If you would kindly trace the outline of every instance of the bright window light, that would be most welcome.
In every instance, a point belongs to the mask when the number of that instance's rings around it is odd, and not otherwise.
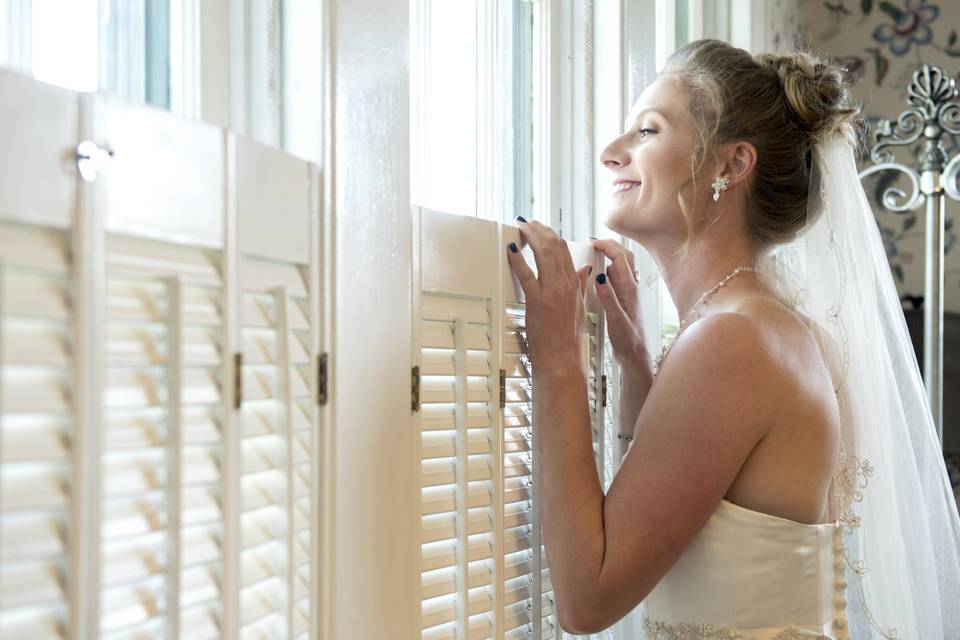
[[[98,87],[98,15],[97,0],[32,0],[32,57],[33,75],[38,80],[79,91],[96,91]]]
[[[443,1],[429,3],[430,13],[428,79],[425,131],[426,155],[424,205],[432,209],[471,216],[476,216],[476,138],[477,134],[476,81],[477,58],[476,53],[476,3],[472,0],[456,2]]]

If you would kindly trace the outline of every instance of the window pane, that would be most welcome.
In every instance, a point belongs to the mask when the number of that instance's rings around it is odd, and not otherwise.
[[[514,151],[512,172],[504,177],[503,184],[512,187],[513,193],[503,214],[502,222],[512,222],[515,215],[522,215],[529,220],[533,219],[534,194],[533,189],[533,43],[533,3],[523,0],[511,0],[513,4],[513,52],[512,113],[512,136],[505,148]]]
[[[170,106],[170,2],[180,3],[184,0],[0,0],[0,12],[4,25],[0,32],[0,64],[31,74],[38,80],[80,91],[102,90],[166,108]]]
[[[97,90],[97,0],[32,0],[32,71],[35,79],[81,91]]]
[[[534,136],[533,116],[534,66],[534,4],[528,0],[420,0],[415,3],[416,24],[413,31],[414,140],[413,200],[417,204],[436,210],[509,222],[518,214],[531,219],[533,210]]]
[[[476,0],[425,0],[427,32],[423,36],[428,56],[421,86],[423,105],[423,166],[418,169],[423,172],[423,190],[419,204],[435,210],[472,216],[476,216],[477,105]]]

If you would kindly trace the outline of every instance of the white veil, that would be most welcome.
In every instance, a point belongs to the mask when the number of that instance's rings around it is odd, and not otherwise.
[[[855,640],[895,638],[902,640],[960,640],[960,523],[919,368],[877,225],[857,172],[854,147],[846,137],[838,135],[813,147],[806,231],[797,238],[768,252],[758,263],[762,279],[809,319],[811,329],[820,331],[822,346],[833,343],[841,374],[834,380],[844,425],[839,470],[834,478],[834,494],[843,528],[843,551],[845,559],[846,602],[836,602],[835,624],[841,639],[847,633]]]

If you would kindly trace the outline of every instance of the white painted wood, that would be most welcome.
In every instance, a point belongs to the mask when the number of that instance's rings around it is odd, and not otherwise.
[[[218,246],[222,244],[221,218],[203,213],[220,212],[224,209],[223,132],[214,126],[174,116],[161,109],[136,105],[112,97],[107,100],[105,141],[115,152],[110,172],[111,178],[106,225],[110,231],[185,243]]]
[[[37,176],[11,170],[0,175],[0,192],[8,195],[0,215],[0,521],[0,633],[22,637],[114,638],[153,634],[173,638],[242,637],[240,623],[257,615],[257,599],[241,610],[239,591],[269,577],[257,563],[235,571],[241,551],[242,470],[255,474],[276,469],[284,479],[276,505],[284,512],[282,575],[281,625],[260,627],[284,637],[317,637],[318,531],[317,350],[323,338],[320,328],[320,186],[317,168],[270,149],[243,150],[222,130],[96,94],[77,95],[0,73],[0,91],[9,121],[29,125],[33,114],[51,119],[45,130],[57,137],[73,130],[75,139],[57,143],[40,136],[27,165]],[[240,349],[240,311],[251,308],[254,331],[273,331],[273,339],[250,349],[252,358],[273,367],[252,392],[283,400],[280,456],[272,445],[244,451],[232,385],[233,353]],[[82,136],[116,152],[87,183],[77,180],[74,153]],[[18,191],[12,180],[55,181],[62,164],[73,169],[64,174],[69,197],[47,202]],[[267,190],[239,182],[241,164],[272,182]],[[274,213],[280,222],[272,242],[240,229],[238,217],[269,237]],[[255,483],[267,491],[244,496],[255,509],[275,486],[269,479]],[[11,492],[9,479],[32,475],[33,492]],[[258,544],[267,528],[246,527],[246,541]],[[240,305],[244,283],[254,304]],[[256,306],[273,295],[278,304]]]
[[[0,147],[0,174],[4,179],[4,188],[0,190],[0,216],[7,220],[18,220],[30,224],[42,224],[68,229],[73,222],[76,193],[76,166],[71,160],[78,141],[78,101],[75,93],[50,85],[37,82],[28,76],[0,69],[0,120],[4,125],[4,143]]]
[[[330,488],[322,520],[330,526],[324,561],[329,573],[325,584],[326,638],[413,638],[417,624],[415,604],[396,595],[409,593],[417,567],[416,554],[396,551],[414,549],[419,516],[410,509],[416,486],[417,441],[410,420],[412,350],[408,338],[411,334],[411,242],[409,106],[409,2],[405,0],[337,0],[325,3],[326,125],[328,155],[325,161],[324,209],[336,254],[328,262],[335,285],[326,298],[331,307],[332,427],[324,484]],[[383,532],[391,533],[391,544],[384,544]],[[376,308],[389,309],[390,313],[373,313]]]
[[[235,470],[239,515],[235,554],[239,567],[236,577],[239,596],[236,624],[238,637],[317,637],[318,621],[311,584],[318,581],[319,559],[314,550],[320,524],[315,517],[314,478],[320,475],[314,437],[317,426],[317,346],[320,340],[319,311],[318,198],[315,166],[268,147],[232,136],[236,164],[235,185],[237,197],[237,251],[236,260],[240,333],[243,357],[243,399],[236,430],[240,446]]]
[[[309,212],[307,163],[286,153],[258,143],[241,135],[237,138],[239,215],[242,221],[239,240],[243,253],[282,262],[309,263],[310,238],[306,232],[309,227]]]
[[[167,638],[179,638],[181,628],[181,566],[182,522],[181,509],[184,469],[191,462],[191,457],[186,458],[187,465],[182,462],[184,399],[192,400],[189,393],[183,393],[188,384],[184,367],[184,351],[183,284],[178,276],[166,279],[167,327],[166,325],[167,385],[168,406],[166,424],[167,492],[165,497],[167,504],[166,556],[167,572],[165,579],[166,600],[164,606],[167,613],[165,633]],[[211,399],[215,403],[218,394],[214,388]]]

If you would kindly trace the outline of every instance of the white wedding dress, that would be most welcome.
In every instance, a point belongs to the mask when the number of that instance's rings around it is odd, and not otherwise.
[[[849,638],[847,629],[842,531],[841,523],[807,524],[751,510],[724,499],[683,554],[646,598],[643,624],[647,640],[794,640],[816,638]]]

